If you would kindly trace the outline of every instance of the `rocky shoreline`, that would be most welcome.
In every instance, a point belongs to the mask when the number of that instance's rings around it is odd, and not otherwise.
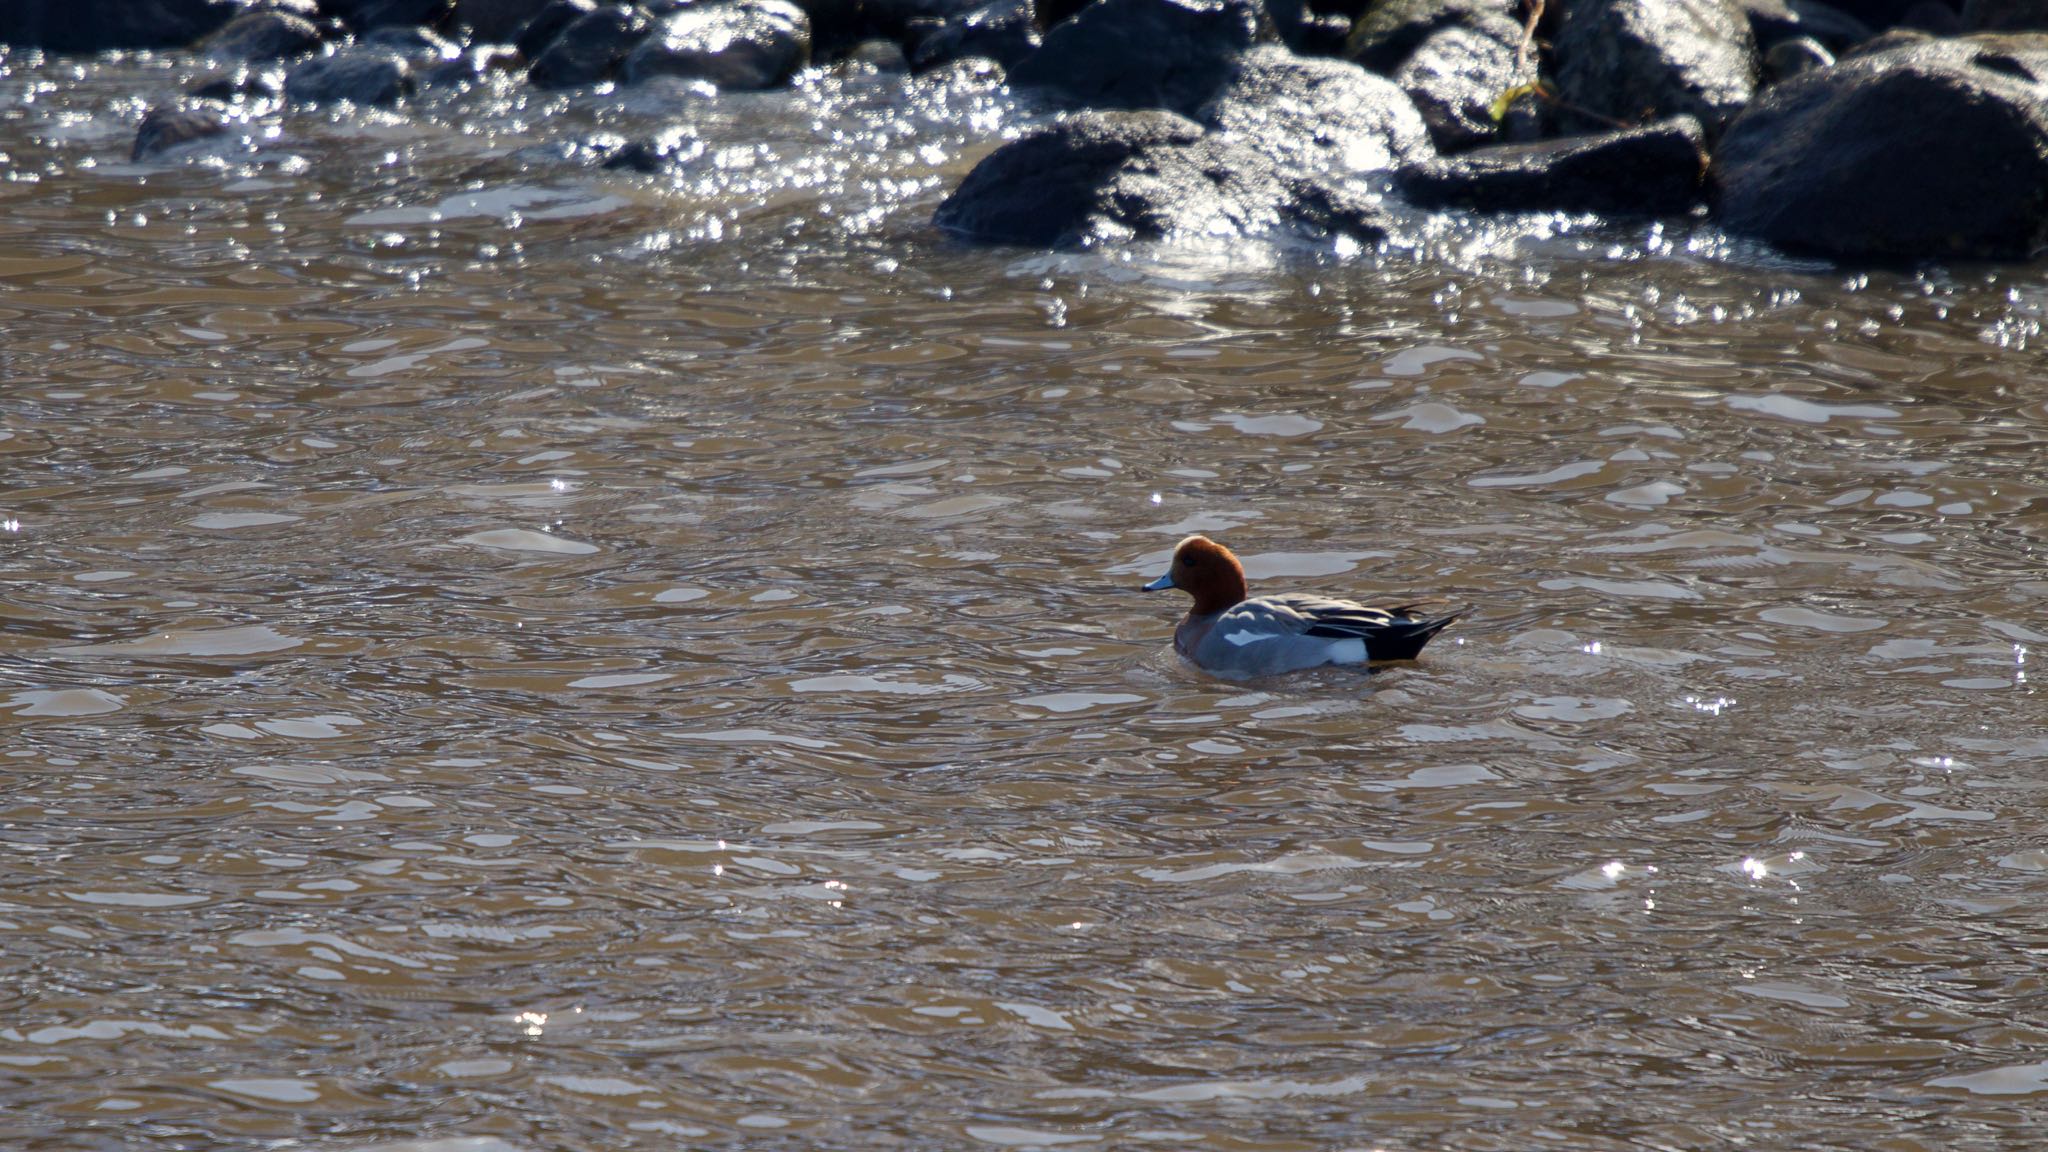
[[[975,68],[1057,115],[983,159],[938,207],[934,223],[967,240],[1048,248],[1087,247],[1174,236],[1339,235],[1376,243],[1400,229],[1398,208],[1645,216],[1706,215],[1725,229],[1795,252],[1851,261],[2032,258],[2048,245],[2048,0],[1409,0],[545,0],[16,0],[0,8],[0,42],[57,54],[140,48],[195,51],[220,69],[179,101],[150,108],[137,130],[132,155],[145,160],[219,134],[251,105],[341,103],[400,108],[412,94],[508,70],[540,90],[672,83],[722,91],[775,89],[809,66],[853,57],[885,69]],[[649,142],[611,148],[606,163],[649,171],[685,161]]]

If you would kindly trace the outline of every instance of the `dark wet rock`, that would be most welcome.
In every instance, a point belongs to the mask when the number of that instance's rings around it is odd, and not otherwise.
[[[1493,16],[1443,27],[1424,39],[1393,74],[1394,81],[1414,100],[1438,148],[1451,152],[1494,141],[1509,132],[1530,136],[1538,134],[1529,102],[1516,104],[1512,118],[1505,123],[1493,119],[1493,104],[1504,93],[1537,80],[1535,49],[1521,48],[1522,29],[1516,22]]]
[[[673,135],[667,137],[626,140],[612,139],[593,139],[587,143],[591,152],[602,157],[600,165],[603,169],[653,174],[677,167],[704,155],[705,147],[702,141],[691,136]]]
[[[1154,239],[1173,234],[1242,231],[1246,213],[1228,170],[1209,170],[1202,126],[1177,114],[1160,111],[1082,112],[997,149],[974,168],[935,213],[935,224],[978,241],[1047,248],[1071,248],[1132,239]]]
[[[1875,30],[1881,30],[1899,23],[1908,11],[1917,4],[1920,0],[1831,0],[1832,5]]]
[[[910,71],[911,66],[906,49],[894,41],[877,37],[860,41],[844,54],[837,63],[844,67],[857,70],[869,70],[880,73],[904,73]]]
[[[321,0],[321,10],[326,14],[337,18],[351,30],[360,33],[387,26],[409,26],[438,25],[450,19],[454,13],[455,0]]]
[[[1225,83],[1238,56],[1253,44],[1258,25],[1258,10],[1250,0],[1098,0],[1045,34],[1041,46],[1010,69],[1008,78],[1012,88],[1028,90],[1060,104],[1098,108],[1163,109],[1190,115],[1208,101]]]
[[[223,135],[227,129],[227,109],[216,104],[201,102],[188,102],[179,104],[152,107],[144,114],[131,150],[131,161],[151,159],[186,144]]]
[[[1088,6],[1091,0],[1033,0],[1034,12],[1040,31],[1048,30],[1070,19]]]
[[[1934,38],[1930,34],[1916,29],[1894,28],[1838,53],[1837,61],[1860,57],[1880,54],[1925,43]]]
[[[1834,53],[1876,35],[1869,25],[1821,0],[1740,0],[1755,42],[1762,51],[1783,40],[1810,36]]]
[[[1683,115],[1638,128],[1525,143],[1491,146],[1405,168],[1399,175],[1398,188],[1409,202],[1425,207],[1460,207],[1489,212],[1581,212],[1608,215],[1660,215],[1686,212],[1701,200],[1707,162],[1704,131],[1695,119]]]
[[[1495,21],[1510,21],[1519,28],[1518,0],[1380,0],[1366,9],[1357,19],[1346,42],[1344,54],[1374,72],[1391,76],[1425,41],[1438,32],[1451,27],[1484,27]]]
[[[1227,138],[1261,153],[1288,176],[1307,177],[1386,170],[1423,159],[1434,153],[1423,119],[1408,96],[1392,82],[1341,59],[1297,56],[1276,45],[1262,45],[1241,56],[1219,95],[1200,111],[1201,120]]]
[[[1351,184],[1283,172],[1257,147],[1168,111],[1110,111],[1079,112],[986,156],[939,208],[934,223],[976,241],[1046,248],[1079,248],[1165,238],[1240,238],[1289,231],[1319,236],[1340,232],[1373,242],[1386,236],[1386,216],[1371,195]]]
[[[628,5],[603,6],[572,21],[535,59],[527,74],[530,82],[540,88],[563,88],[593,84],[610,77],[620,62],[649,34],[650,26],[645,17]]]
[[[802,9],[787,0],[718,0],[685,7],[663,18],[654,31],[626,56],[619,71],[623,82],[634,85],[658,77],[706,81],[724,89],[757,90],[779,86],[809,62],[811,45],[808,19]]]
[[[1696,116],[1712,135],[1739,111],[1755,89],[1758,76],[1757,55],[1749,24],[1732,0],[1580,0],[1570,6],[1555,44],[1557,85],[1563,102],[1592,116],[1566,111],[1567,123],[1605,127],[1682,114]]]
[[[217,101],[230,104],[248,101],[269,101],[282,98],[282,73],[277,71],[243,67],[232,72],[213,76],[194,85],[186,94],[197,99]]]
[[[517,69],[519,62],[516,51],[505,45],[486,45],[458,53],[454,58],[430,64],[415,74],[418,87],[425,89],[449,89],[476,83],[491,72],[509,72]]]
[[[575,21],[595,11],[597,7],[595,0],[550,0],[516,35],[512,43],[522,57],[529,61],[535,60]]]
[[[1803,73],[1832,66],[1835,61],[1833,54],[1818,41],[1810,37],[1799,37],[1779,41],[1771,45],[1764,57],[1764,73],[1769,82],[1775,83]]]
[[[462,52],[460,45],[424,27],[394,25],[379,28],[357,39],[357,47],[389,51],[405,57],[409,62],[418,67],[456,59]]]
[[[1352,25],[1350,17],[1318,12],[1311,9],[1304,15],[1300,29],[1292,45],[1298,53],[1331,56],[1341,56]]]
[[[287,100],[298,103],[320,104],[346,101],[369,106],[388,106],[396,103],[411,88],[411,68],[405,58],[388,50],[352,47],[333,54],[304,61],[286,74],[283,93]]]
[[[1966,30],[1964,20],[1956,9],[1941,0],[1921,0],[1907,9],[1899,21],[1900,26],[1920,29],[1937,36],[1946,36],[1958,34]]]
[[[2048,30],[2048,0],[1965,0],[1960,15],[1960,22],[1964,28],[1974,31],[2033,31]]]
[[[88,53],[125,48],[165,48],[186,46],[213,33],[242,10],[230,0],[0,0],[0,43],[64,53]]]
[[[2048,78],[2048,35],[2007,35],[1928,40],[1840,61],[1832,68],[1799,76],[1765,90],[1729,127],[1717,148],[1711,172],[1716,218],[1731,231],[1758,236],[1787,249],[1863,259],[2024,258],[2048,243],[2048,105],[2039,94]]]
[[[273,9],[262,9],[242,13],[214,32],[197,46],[200,54],[221,59],[264,61],[301,55],[317,49],[323,43],[320,29],[314,22],[304,17]]]
[[[487,43],[507,43],[549,4],[552,0],[456,0],[455,22],[470,29],[475,41]]]
[[[978,57],[992,60],[1008,69],[1037,49],[1042,41],[1028,0],[996,0],[949,19],[942,20],[929,18],[916,22],[911,29],[913,41],[909,56],[912,69],[921,73],[959,59]]]

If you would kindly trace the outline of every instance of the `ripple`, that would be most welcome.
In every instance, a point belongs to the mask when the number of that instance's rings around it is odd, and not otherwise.
[[[587,555],[599,552],[598,546],[584,542],[562,538],[549,533],[524,529],[494,529],[473,533],[457,538],[456,543],[469,544],[490,549],[566,555]]]

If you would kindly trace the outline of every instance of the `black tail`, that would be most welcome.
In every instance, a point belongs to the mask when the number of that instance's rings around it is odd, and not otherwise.
[[[1388,609],[1399,621],[1374,634],[1369,641],[1369,657],[1371,661],[1416,660],[1425,645],[1447,626],[1475,609],[1468,606],[1434,617],[1420,615],[1422,604],[1407,604]]]

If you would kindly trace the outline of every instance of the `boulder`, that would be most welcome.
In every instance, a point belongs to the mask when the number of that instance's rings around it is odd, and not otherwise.
[[[1763,68],[1764,75],[1769,83],[1776,83],[1802,73],[1832,66],[1835,61],[1833,54],[1818,41],[1810,37],[1798,37],[1774,42],[1764,55]]]
[[[648,35],[650,26],[646,18],[630,6],[620,4],[601,7],[573,20],[546,46],[528,70],[528,80],[537,87],[552,89],[594,84],[610,77],[620,62]]]
[[[507,43],[552,1],[550,0],[456,0],[455,21],[469,28],[475,41],[490,43]]]
[[[1357,19],[1344,46],[1344,54],[1372,71],[1391,76],[1425,40],[1443,29],[1461,26],[1483,26],[1502,19],[1519,25],[1519,0],[1381,0],[1367,8]]]
[[[1221,92],[1200,111],[1201,120],[1225,138],[1261,153],[1285,175],[1300,178],[1340,176],[1391,169],[1426,158],[1434,152],[1423,119],[1408,96],[1392,82],[1344,60],[1296,56],[1277,45],[1261,45],[1237,59]]]
[[[150,107],[141,121],[131,151],[132,162],[150,159],[186,144],[223,135],[227,127],[227,109],[210,102],[186,102],[178,104]]]
[[[1047,248],[1086,248],[1141,240],[1243,238],[1291,231],[1321,237],[1340,232],[1372,242],[1386,237],[1386,218],[1372,194],[1350,182],[1281,169],[1260,147],[1167,111],[1113,111],[1080,112],[996,150],[977,165],[937,210],[936,225],[977,241]]]
[[[352,47],[329,55],[313,58],[294,67],[285,77],[284,98],[295,103],[320,104],[347,101],[366,106],[388,106],[396,103],[411,87],[411,68],[404,57],[392,51],[373,48]]]
[[[244,67],[240,67],[230,72],[212,76],[197,83],[186,94],[196,99],[232,104],[247,101],[269,101],[282,98],[282,76],[276,71]]]
[[[222,60],[266,61],[301,55],[318,49],[323,41],[319,27],[305,17],[273,9],[262,9],[243,12],[205,38],[197,47],[200,54]]]
[[[1783,40],[1809,36],[1834,52],[1868,39],[1876,33],[1868,25],[1820,0],[1740,0],[1754,40],[1762,52]]]
[[[1074,248],[1171,236],[1238,235],[1280,223],[1272,207],[1282,197],[1278,186],[1260,165],[1220,154],[1196,122],[1164,111],[1082,112],[999,148],[977,165],[936,211],[936,225],[975,240],[1042,248]]]
[[[1029,0],[996,0],[949,19],[928,18],[914,23],[910,31],[912,42],[908,57],[913,71],[922,73],[957,60],[975,57],[990,59],[1008,69],[1039,47],[1041,39]]]
[[[1509,132],[1534,137],[1538,130],[1530,102],[1517,102],[1504,122],[1493,118],[1493,105],[1504,93],[1537,80],[1537,54],[1533,46],[1525,51],[1521,46],[1522,29],[1514,21],[1493,17],[1442,27],[1425,38],[1392,75],[1395,83],[1412,98],[1439,150],[1454,151],[1492,142]]]
[[[685,7],[665,17],[652,33],[625,57],[620,70],[623,83],[637,84],[659,76],[705,81],[726,89],[757,90],[780,86],[810,61],[810,27],[804,11],[786,0],[718,0]]]
[[[1716,219],[1731,231],[1757,236],[1787,249],[1853,259],[2025,258],[2048,241],[2048,104],[2040,95],[2048,74],[2048,35],[2008,35],[1926,40],[1844,59],[1833,67],[1794,77],[1765,91],[1730,126],[1718,145],[1710,173]]]
[[[61,53],[88,53],[127,48],[167,48],[188,45],[214,32],[242,10],[231,0],[0,0],[0,43]]]
[[[358,38],[355,46],[394,52],[404,57],[415,67],[423,67],[457,59],[463,54],[460,45],[424,27],[389,25],[377,29]]]
[[[2048,30],[2048,0],[1965,0],[1960,14],[1963,27],[1975,31],[2037,31]]]
[[[322,13],[337,18],[350,29],[359,33],[390,25],[438,25],[452,17],[456,0],[321,0],[320,6]]]
[[[1407,167],[1399,173],[1398,186],[1405,199],[1422,207],[1458,207],[1487,212],[1568,212],[1610,215],[1665,215],[1686,212],[1701,200],[1707,163],[1704,132],[1696,119],[1682,115],[1639,128],[1524,143],[1492,146]]]
[[[1759,63],[1749,24],[1732,0],[1580,0],[1569,7],[1555,44],[1557,87],[1567,110],[1566,123],[1604,128],[1681,114],[1693,115],[1714,135],[1740,110],[1756,88]]]
[[[1096,0],[1078,14],[1046,32],[1041,45],[1009,70],[1009,84],[1063,105],[1123,109],[1162,109],[1189,115],[1208,102],[1228,78],[1238,56],[1254,43],[1260,12],[1251,0]]]
[[[597,7],[595,0],[549,0],[515,35],[513,43],[521,57],[529,61],[536,60],[571,24],[595,11]]]

